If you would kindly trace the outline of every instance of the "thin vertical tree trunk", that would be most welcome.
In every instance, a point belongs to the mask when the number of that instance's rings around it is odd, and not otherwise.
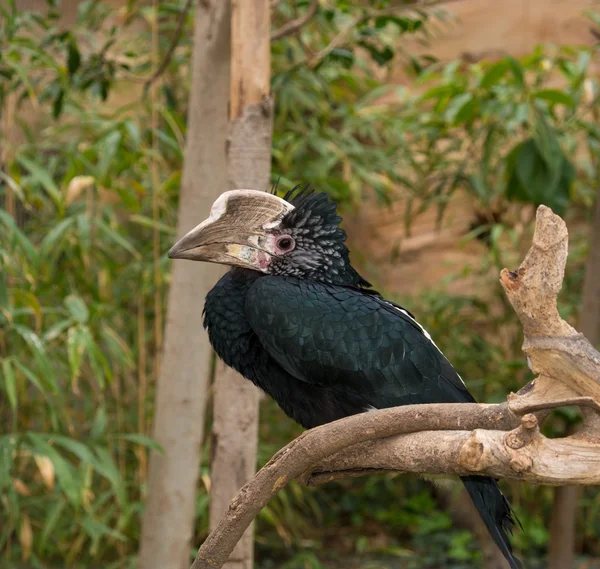
[[[550,529],[548,569],[574,569],[575,551],[575,533],[577,504],[579,493],[579,488],[575,486],[559,486],[554,489],[554,493]]]
[[[143,519],[139,566],[144,569],[181,569],[189,567],[196,492],[205,415],[206,394],[212,351],[202,325],[203,299],[221,272],[219,267],[200,263],[182,262],[174,264],[168,302],[164,350],[158,383],[153,431],[154,439],[164,448],[164,453],[152,452],[150,460],[146,509]],[[230,35],[230,17],[229,2],[221,0],[201,0],[196,6],[192,80],[189,109],[187,139],[179,209],[178,234],[182,235],[208,215],[213,202],[227,187],[226,170],[227,103],[229,95]]]
[[[550,530],[549,553],[548,569],[570,569],[574,567],[575,559],[576,531],[576,518],[579,488],[571,486],[555,487]],[[579,321],[579,330],[592,344],[597,345],[600,339],[600,188],[597,195],[595,212],[592,222],[589,251],[584,280],[581,311]]]
[[[582,297],[582,304],[579,325],[579,330],[592,344],[597,345],[600,340],[600,188],[599,188],[596,199],[595,213],[592,222],[592,228],[590,237],[589,254],[586,267]]]
[[[269,0],[232,0],[232,20],[230,116],[229,134],[227,146],[228,158],[228,180],[230,189],[241,188],[267,190],[270,174],[272,128],[272,108],[270,96],[270,14]],[[215,382],[214,418],[213,431],[214,452],[212,461],[210,523],[211,531],[216,526],[237,491],[255,473],[258,430],[258,408],[259,392],[252,384],[219,362]],[[225,567],[229,569],[251,569],[253,564],[253,544],[251,526],[237,545]]]

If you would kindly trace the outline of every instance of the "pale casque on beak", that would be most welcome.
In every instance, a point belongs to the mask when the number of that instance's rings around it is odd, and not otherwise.
[[[223,264],[265,271],[270,262],[270,257],[274,252],[267,236],[267,230],[275,227],[293,206],[286,201],[270,193],[247,189],[227,191],[216,200],[211,209],[210,216],[180,239],[168,252],[168,257],[174,259],[185,259]]]

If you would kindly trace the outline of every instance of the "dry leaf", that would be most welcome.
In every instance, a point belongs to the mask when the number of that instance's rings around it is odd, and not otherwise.
[[[39,455],[35,455],[34,459],[42,477],[44,484],[48,490],[53,490],[55,482],[55,470],[53,465],[51,461],[48,457]]]
[[[95,178],[92,176],[76,176],[71,179],[68,185],[66,195],[66,201],[67,205],[71,204],[74,201],[79,198],[83,190],[87,188],[95,183]]]
[[[25,513],[22,518],[19,535],[19,539],[21,547],[21,553],[23,561],[27,561],[31,556],[33,540],[33,534],[30,519]]]
[[[22,480],[21,480],[17,478],[12,479],[13,487],[18,494],[22,496],[29,496],[31,495],[31,491],[29,489]]]
[[[209,493],[210,495],[211,487],[211,479],[209,475],[205,474],[201,475],[201,479],[206,489],[207,493]]]

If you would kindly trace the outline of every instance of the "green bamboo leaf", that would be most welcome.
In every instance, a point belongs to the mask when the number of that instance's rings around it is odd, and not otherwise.
[[[76,220],[72,217],[68,217],[60,222],[50,229],[42,241],[40,247],[40,252],[42,256],[46,257],[57,252],[56,250],[59,244],[73,225]]]
[[[0,271],[0,308],[8,309],[9,304],[8,289],[6,281],[4,275],[4,271]]]
[[[49,536],[54,534],[54,531],[68,503],[63,499],[58,499],[55,503],[48,511],[46,516],[42,533],[40,547],[43,551],[46,547]]]
[[[86,327],[84,331],[84,341],[89,362],[92,368],[94,377],[101,388],[104,388],[105,384],[105,377],[110,381],[112,378],[112,371],[108,362],[96,344],[90,330]]]
[[[12,485],[11,472],[13,466],[14,456],[17,446],[19,440],[17,436],[12,434],[8,435],[0,436],[0,490],[3,490],[9,486]]]
[[[71,438],[57,434],[53,434],[52,437],[53,442],[72,453],[82,461],[86,465],[95,466],[96,460],[91,449],[90,449],[84,444]]]
[[[87,515],[83,522],[83,526],[86,532],[93,542],[98,542],[103,537],[107,536],[122,541],[126,541],[127,539],[125,535],[111,528],[107,525]]]
[[[10,187],[13,192],[21,201],[25,201],[25,193],[22,187],[10,176],[4,172],[0,171],[0,180],[4,180],[5,183]]]
[[[71,76],[75,74],[79,68],[81,64],[81,55],[77,45],[73,38],[69,41],[67,49],[68,53],[67,58],[67,65],[68,71]]]
[[[126,130],[132,142],[133,149],[138,150],[140,146],[141,142],[141,138],[139,129],[136,123],[132,120],[126,120],[124,124]]]
[[[107,413],[104,406],[100,406],[95,413],[94,418],[90,432],[90,437],[93,439],[98,439],[106,433],[106,429],[108,421]]]
[[[176,229],[163,223],[156,221],[149,217],[137,214],[134,214],[129,217],[129,220],[137,224],[150,228],[155,228],[164,233],[170,235],[176,235]]]
[[[76,216],[76,221],[78,232],[78,242],[82,250],[87,253],[91,248],[91,228],[90,217],[85,213]]]
[[[113,329],[109,326],[105,324],[101,329],[100,333],[102,337],[113,357],[119,361],[123,365],[130,367],[134,367],[134,359],[130,348],[125,340]]]
[[[501,60],[491,65],[486,71],[482,78],[480,83],[480,87],[484,89],[488,89],[492,87],[498,83],[506,73],[508,71],[509,67],[507,60]]]
[[[94,450],[97,458],[95,465],[97,471],[110,482],[117,496],[117,500],[123,505],[126,501],[125,491],[118,468],[110,452],[104,446],[96,446]]]
[[[103,139],[99,145],[100,147],[100,160],[98,166],[98,177],[104,179],[119,148],[122,138],[122,133],[118,130],[110,133]]]
[[[66,330],[73,325],[74,321],[70,318],[68,318],[63,320],[59,321],[53,325],[44,333],[43,338],[44,342],[47,343],[52,341],[56,339]]]
[[[545,100],[552,104],[559,104],[573,108],[575,105],[573,98],[566,92],[555,89],[542,89],[533,93],[532,96],[533,98]]]
[[[259,513],[259,518],[271,525],[271,526],[276,527],[280,524],[278,515],[273,511],[274,502],[272,501],[270,505],[263,508]]]
[[[137,259],[141,259],[141,255],[129,241],[124,237],[105,223],[98,219],[94,221],[96,225],[100,231],[105,237],[121,247],[133,255]]]
[[[28,381],[37,388],[47,403],[47,407],[50,419],[53,429],[58,429],[59,423],[56,409],[57,407],[49,394],[56,394],[58,391],[57,385],[48,378],[40,379],[37,375],[18,360],[15,358],[14,363],[15,367],[25,376]]]
[[[77,381],[79,377],[85,347],[83,334],[80,326],[76,326],[69,329],[67,339],[67,353],[71,371],[71,381],[73,389],[77,390]]]
[[[592,55],[589,50],[580,51],[577,62],[577,67],[579,72],[581,76],[584,76],[588,68],[592,58]]]
[[[4,378],[4,387],[11,407],[14,412],[17,408],[17,389],[16,378],[11,359],[7,358],[2,360],[2,370]]]
[[[14,290],[14,304],[22,306],[28,308],[35,317],[36,319],[36,323],[41,323],[42,319],[42,308],[38,298],[32,293],[26,290],[20,289]]]
[[[121,439],[140,445],[144,446],[152,450],[164,453],[163,447],[158,443],[152,439],[146,436],[136,433],[129,434],[118,435],[117,438]]]
[[[81,503],[80,490],[79,486],[76,481],[76,472],[72,465],[61,456],[60,453],[47,442],[46,436],[38,433],[28,432],[26,438],[30,441],[31,445],[30,450],[36,454],[47,457],[52,462],[60,489],[74,506],[78,507]]]
[[[0,209],[0,230],[2,225],[6,228],[5,234],[7,237],[7,241],[13,244],[17,244],[23,251],[30,262],[36,263],[38,258],[36,249],[31,242],[19,228],[17,227],[13,218],[9,213],[2,209]]]
[[[51,198],[58,210],[63,211],[63,198],[59,188],[58,187],[47,170],[32,160],[23,156],[18,156],[17,161],[26,169],[27,169],[34,179],[41,184]]]
[[[27,344],[43,374],[46,376],[47,381],[51,381],[55,376],[53,368],[47,356],[43,343],[37,334],[32,330],[21,325],[14,325],[13,328]]]
[[[33,84],[30,80],[30,74],[27,68],[21,65],[19,59],[15,58],[4,58],[2,63],[6,63],[19,77],[26,89],[29,98],[35,103],[39,103],[37,94]]]
[[[511,56],[506,57],[506,61],[516,80],[519,87],[525,87],[525,80],[523,67],[519,61]]]
[[[89,311],[85,303],[81,297],[74,295],[69,295],[64,299],[64,303],[72,318],[81,324],[83,324],[87,322],[89,318]]]
[[[460,122],[458,117],[464,116],[466,111],[465,110],[469,105],[473,103],[473,93],[464,93],[454,98],[449,103],[445,115],[445,119],[450,123]]]
[[[28,380],[31,383],[46,397],[49,403],[51,403],[50,399],[48,399],[48,392],[52,392],[56,393],[58,387],[51,382],[44,382],[33,372],[22,363],[18,360],[14,359],[14,364]]]
[[[94,502],[90,508],[90,512],[94,514],[98,512],[102,511],[105,516],[111,518],[114,511],[110,504],[114,497],[114,492],[111,488],[107,490],[96,495]],[[103,509],[106,504],[110,505],[107,509]],[[127,505],[122,506],[123,509],[127,508]]]
[[[169,133],[165,132],[161,130],[156,130],[157,138],[166,146],[175,152],[175,153],[179,158],[183,158],[183,150],[177,139]],[[143,152],[147,157],[162,158],[161,156],[158,156],[150,150]]]

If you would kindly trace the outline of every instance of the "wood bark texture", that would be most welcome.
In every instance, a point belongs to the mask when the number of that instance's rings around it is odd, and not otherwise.
[[[270,96],[270,8],[268,0],[232,0],[231,28],[232,32],[231,53],[230,120],[227,144],[228,172],[228,189],[241,188],[267,190],[270,178],[272,127],[272,106]],[[213,458],[211,466],[211,481],[210,528],[214,530],[239,488],[253,476],[256,470],[256,457],[258,438],[258,412],[259,392],[253,384],[219,362],[215,379],[213,438]],[[251,569],[253,565],[253,540],[252,527],[248,523],[225,567],[229,569]]]
[[[561,569],[574,566],[575,561],[577,506],[580,493],[578,487],[564,486],[555,488],[551,520],[548,559],[548,569]],[[589,252],[586,266],[579,323],[580,330],[593,345],[597,346],[600,334],[600,188],[597,194],[595,212],[592,220]]]
[[[554,489],[554,493],[550,527],[550,535],[548,551],[548,569],[561,569],[574,567],[575,557],[575,537],[577,503],[579,495],[579,486],[561,486]]]
[[[309,484],[320,484],[346,476],[364,475],[381,471],[414,472],[432,474],[480,474],[554,485],[592,485],[600,483],[600,355],[586,339],[563,320],[557,311],[557,296],[561,288],[568,251],[568,234],[564,221],[545,206],[539,206],[532,247],[517,271],[502,270],[500,281],[524,328],[524,349],[530,366],[539,376],[502,404],[439,404],[417,405],[378,410],[350,417],[307,431],[278,452],[237,494],[225,515],[200,548],[192,569],[217,569],[223,566],[244,531],[267,502],[293,478]],[[580,405],[585,420],[579,431],[564,439],[548,439],[541,434],[539,426],[549,409],[568,405]]]
[[[258,402],[259,392],[253,384],[219,361],[215,377],[214,418],[212,435],[213,453],[211,464],[211,493],[209,529],[212,531],[226,511],[233,496],[255,473],[258,433]],[[225,566],[228,569],[252,569],[254,546],[253,541],[253,527],[251,524],[242,535]]]
[[[151,453],[146,508],[143,519],[139,567],[146,569],[181,569],[188,566],[195,510],[195,500],[203,435],[207,387],[212,351],[202,325],[202,300],[220,274],[220,267],[188,262],[174,264],[168,302],[162,370],[158,380],[153,437],[164,448],[164,453]],[[228,3],[217,0],[205,0],[198,4],[196,12],[190,107],[187,141],[179,209],[178,234],[182,235],[196,224],[198,219],[208,215],[213,202],[227,188],[226,171],[227,101],[229,90],[230,11]]]
[[[231,52],[230,117],[233,120],[241,118],[247,106],[259,104],[270,95],[270,6],[269,0],[231,0],[232,11],[231,24],[232,35]]]

